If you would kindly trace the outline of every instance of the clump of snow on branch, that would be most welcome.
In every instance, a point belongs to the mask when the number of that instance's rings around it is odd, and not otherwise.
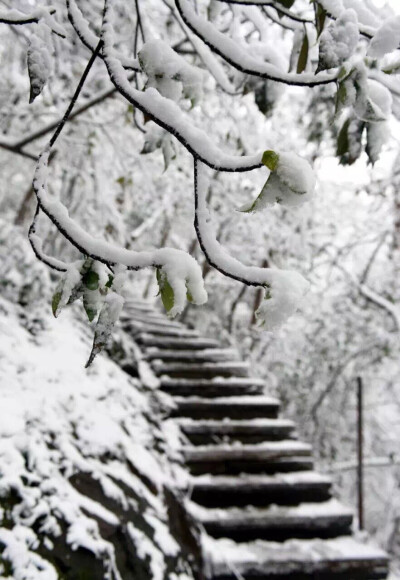
[[[380,83],[372,79],[367,79],[364,91],[359,91],[355,102],[354,111],[357,117],[362,120],[369,122],[378,122],[387,120],[391,114],[392,106],[392,97],[390,91]]]
[[[342,12],[339,18],[335,21],[323,31],[320,38],[319,53],[319,60],[317,72],[328,69],[338,67],[351,57],[355,52],[359,39],[359,32],[357,15],[354,10],[350,9]]]
[[[385,21],[375,34],[370,43],[367,54],[373,58],[382,58],[384,55],[392,52],[398,48],[400,44],[400,16],[396,16],[390,18]]]
[[[148,75],[147,87],[151,87],[155,88],[165,97],[178,101],[183,97],[190,99],[193,105],[197,104],[201,98],[203,90],[203,74],[201,70],[189,64],[166,43],[161,40],[153,40],[145,43],[139,54],[139,60],[143,70]]]
[[[32,103],[35,99],[42,91],[48,79],[52,72],[51,45],[50,29],[44,24],[39,24],[36,33],[30,37],[29,46],[27,54],[28,69],[30,81],[30,98],[29,102]]]
[[[300,308],[309,289],[309,284],[298,272],[290,271],[272,270],[271,275],[272,281],[271,286],[266,289],[264,299],[255,314],[260,328],[270,331],[276,330],[283,324]]]

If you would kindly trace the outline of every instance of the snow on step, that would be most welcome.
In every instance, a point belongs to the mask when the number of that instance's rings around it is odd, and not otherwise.
[[[174,396],[184,396],[189,397],[193,396],[204,397],[212,397],[250,395],[262,395],[264,391],[264,382],[257,379],[229,377],[213,377],[210,379],[181,379],[177,378],[163,377],[161,380],[161,389],[169,393]]]
[[[204,475],[191,478],[190,483],[191,492],[190,496],[192,501],[207,507],[243,506],[247,505],[258,506],[266,506],[271,504],[294,505],[304,502],[316,502],[327,501],[331,496],[331,479],[312,471],[306,471],[283,474],[267,475],[255,475],[243,474],[239,476],[218,476]]]
[[[149,327],[159,327],[162,329],[169,329],[186,330],[186,328],[180,324],[176,322],[170,321],[167,319],[162,319],[155,321],[146,316],[142,318],[131,317],[125,318],[125,324],[137,328],[147,329]]]
[[[184,376],[191,377],[199,377],[203,378],[219,376],[229,376],[233,375],[240,376],[248,376],[249,364],[246,362],[236,362],[198,363],[193,363],[177,362],[167,363],[153,360],[152,367],[157,375],[160,376],[166,374],[170,376],[176,376],[180,377]]]
[[[203,542],[206,559],[209,563],[208,576],[214,580],[236,580],[241,577],[251,580],[261,579],[282,580],[307,580],[311,578],[323,580],[378,580],[386,578],[388,573],[388,558],[384,552],[371,545],[361,543],[350,537],[342,537],[326,540],[315,539],[309,540],[295,540],[291,539],[281,543],[276,542],[258,541],[238,544],[230,539],[215,539],[205,536]]]
[[[145,335],[161,337],[170,337],[189,338],[198,337],[198,332],[194,330],[189,330],[183,326],[179,327],[155,324],[150,323],[146,324],[127,320],[124,325],[125,328],[133,333],[136,339],[137,334],[141,338],[145,333]]]
[[[128,299],[126,300],[124,305],[124,309],[128,311],[134,311],[145,312],[145,313],[149,312],[153,313],[157,312],[153,304],[149,302],[135,300],[134,298],[132,299]]]
[[[352,512],[335,499],[331,499],[325,502],[317,503],[304,503],[293,507],[281,506],[274,504],[265,508],[249,506],[242,508],[235,507],[222,509],[214,508],[206,508],[190,501],[188,508],[190,512],[205,528],[208,534],[214,537],[228,537],[238,541],[246,541],[254,539],[264,539],[276,541],[282,541],[292,538],[309,538],[313,537],[330,538],[351,533],[351,527],[353,516]]]
[[[216,348],[200,350],[173,350],[153,348],[148,348],[145,355],[146,359],[151,360],[176,361],[180,361],[182,360],[194,362],[201,361],[218,362],[222,361],[237,360],[239,357],[238,353],[235,349],[221,348]]]
[[[265,442],[255,445],[235,444],[231,445],[227,444],[209,445],[192,447],[186,446],[182,448],[183,454],[187,462],[195,463],[208,462],[218,462],[245,460],[262,462],[281,458],[289,456],[307,456],[311,455],[312,449],[311,445],[302,442],[290,440],[275,442]]]
[[[180,349],[184,350],[189,349],[205,349],[216,348],[219,346],[219,342],[213,339],[196,337],[160,337],[145,333],[141,333],[137,338],[142,345],[146,347],[156,347],[160,349],[164,348],[169,349]]]
[[[178,417],[185,417],[211,419],[220,419],[224,418],[243,419],[270,417],[276,417],[279,411],[280,403],[277,399],[265,396],[249,396],[227,397],[220,397],[209,399],[194,396],[192,397],[174,397],[175,408],[171,412],[171,416]]]
[[[196,421],[189,419],[180,419],[179,424],[180,428],[189,439],[196,444],[210,442],[212,438],[225,438],[229,440],[247,442],[257,442],[271,440],[281,440],[286,438],[293,430],[295,426],[292,421],[283,419],[263,419],[241,420],[225,420],[221,421],[211,420],[200,420]]]
[[[130,320],[135,323],[152,324],[159,324],[163,326],[173,327],[178,328],[185,328],[182,324],[176,321],[171,320],[155,313],[132,313],[128,312],[125,318]]]
[[[187,447],[183,447],[183,454],[188,468],[193,475],[197,475],[206,473],[215,474],[263,473],[268,474],[280,472],[297,471],[312,469],[313,465],[311,454],[311,446],[297,441],[288,440],[276,442],[265,442],[255,445],[238,444],[234,445],[223,444]]]

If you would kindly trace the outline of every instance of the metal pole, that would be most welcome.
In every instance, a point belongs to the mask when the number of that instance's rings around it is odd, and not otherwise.
[[[363,464],[363,383],[361,377],[357,377],[357,453],[358,457],[357,468],[357,477],[358,499],[358,512],[359,528],[360,530],[364,529],[364,497]]]

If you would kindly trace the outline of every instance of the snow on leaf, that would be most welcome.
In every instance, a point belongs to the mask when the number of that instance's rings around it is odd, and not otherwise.
[[[118,320],[124,303],[123,297],[113,291],[106,296],[95,328],[93,346],[88,360],[85,366],[86,369],[91,365],[96,355],[104,349],[110,337],[115,324]]]
[[[354,112],[359,119],[371,123],[384,121],[388,119],[391,113],[392,107],[392,97],[390,91],[380,83],[372,79],[368,79],[363,90],[359,89],[354,107]]]
[[[30,96],[29,103],[32,103],[38,95],[40,95],[52,71],[52,64],[49,49],[51,39],[46,25],[39,24],[37,27],[36,34],[31,36],[27,56],[27,61],[30,84]]]
[[[81,261],[71,264],[71,265],[63,276],[58,285],[52,299],[52,311],[54,316],[57,317],[65,305],[69,302],[72,295],[80,284],[81,278],[80,273]]]
[[[279,203],[283,205],[292,207],[300,205],[309,200],[313,193],[315,186],[315,176],[310,166],[307,161],[292,153],[280,153],[279,155],[272,151],[268,151],[264,153],[263,162],[268,167],[273,168],[265,184],[257,198],[252,202],[241,207],[239,211],[250,213],[262,210],[267,207]]]
[[[340,66],[353,55],[357,46],[359,39],[359,33],[357,16],[354,10],[350,9],[342,12],[339,18],[321,33],[319,48],[319,60],[316,74],[322,71]]]
[[[166,172],[172,160],[176,159],[177,153],[176,145],[174,140],[170,134],[166,134],[162,141],[162,145],[161,145],[164,161],[164,166]]]
[[[203,74],[201,70],[191,65],[171,48],[168,44],[160,40],[152,40],[145,43],[138,55],[141,66],[148,77],[147,86],[155,88],[164,96],[176,101],[183,97],[190,99],[193,107],[201,98],[203,89]]]
[[[367,143],[365,148],[368,158],[369,164],[370,162],[373,166],[379,158],[383,145],[386,143],[390,135],[390,128],[387,122],[383,122],[379,123],[369,123],[367,127]]]

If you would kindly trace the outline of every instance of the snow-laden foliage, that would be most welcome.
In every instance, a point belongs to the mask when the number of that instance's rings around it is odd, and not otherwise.
[[[212,79],[224,90],[240,98],[242,92],[253,91],[260,110],[268,113],[277,96],[276,85],[298,85],[309,89],[319,85],[338,83],[336,116],[341,124],[338,140],[338,154],[350,164],[362,148],[360,133],[367,129],[367,149],[372,163],[378,159],[383,132],[368,128],[369,124],[385,122],[390,116],[392,101],[379,60],[395,48],[396,18],[387,19],[356,0],[315,2],[315,20],[295,15],[296,2],[287,6],[288,12],[279,13],[284,29],[293,30],[293,47],[289,60],[291,70],[287,73],[287,41],[279,32],[279,22],[269,15],[276,7],[265,10],[250,5],[235,6],[229,23],[229,3],[196,11],[188,0],[167,3],[174,23],[161,18],[160,6],[152,2],[148,12],[142,14],[138,5],[125,23],[129,10],[106,0],[103,6],[94,1],[82,9],[74,0],[66,0],[66,8],[71,26],[65,34],[62,11],[39,9],[25,16],[15,9],[2,15],[1,21],[9,25],[30,25],[27,57],[31,88],[31,102],[41,93],[52,70],[52,43],[57,42],[57,52],[64,50],[75,34],[92,53],[67,110],[39,159],[34,185],[38,206],[31,232],[31,242],[37,257],[56,270],[69,271],[73,266],[45,254],[36,230],[36,222],[41,212],[45,213],[66,240],[80,251],[79,260],[89,258],[105,264],[110,270],[119,265],[135,270],[152,267],[167,276],[173,304],[168,310],[171,317],[183,311],[187,291],[194,303],[203,304],[206,298],[197,265],[174,250],[135,252],[117,248],[91,236],[67,213],[64,200],[48,197],[48,160],[69,118],[73,114],[91,69],[99,59],[104,61],[106,73],[117,91],[128,103],[138,128],[148,134],[142,151],[147,154],[161,147],[166,170],[180,154],[173,141],[174,137],[187,149],[194,159],[218,171],[250,171],[262,166],[262,154],[255,151],[240,155],[225,150],[214,131],[205,132],[201,120],[207,110]],[[256,201],[246,208],[252,212],[277,202],[293,207],[309,200],[313,180],[303,162],[280,152],[280,160]],[[134,54],[126,54],[125,39],[130,17],[134,23]],[[214,267],[229,277],[237,276],[215,257],[209,256]],[[146,125],[151,119],[160,129],[148,131]],[[291,293],[284,288],[282,297],[275,296],[279,303]],[[386,48],[381,47],[383,37],[391,37]],[[241,281],[252,286],[254,280],[245,277]],[[320,57],[316,68],[313,62],[318,51]],[[92,313],[101,310],[98,306],[89,309]],[[202,115],[190,110],[198,106]],[[378,61],[369,61],[366,54]],[[201,237],[200,223],[196,230]],[[379,146],[374,139],[379,134]],[[303,30],[297,25],[303,21]]]

